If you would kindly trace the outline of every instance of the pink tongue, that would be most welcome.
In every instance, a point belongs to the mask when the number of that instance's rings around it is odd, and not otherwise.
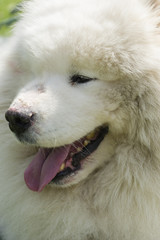
[[[25,181],[29,189],[40,192],[41,191],[42,191],[45,186],[55,177],[59,170],[62,163],[63,163],[67,156],[69,152],[71,145],[68,145],[68,146],[56,148],[52,150],[42,149],[40,149],[28,167],[25,171],[24,176]]]

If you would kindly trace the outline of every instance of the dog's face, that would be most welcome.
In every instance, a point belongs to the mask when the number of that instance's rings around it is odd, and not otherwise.
[[[142,83],[140,89],[138,84],[139,74],[142,76],[148,66],[146,55],[150,52],[149,47],[147,54],[143,44],[148,44],[147,39],[143,30],[145,23],[136,16],[137,9],[133,9],[132,4],[125,2],[128,11],[124,16],[119,8],[124,8],[115,1],[111,3],[102,2],[102,6],[97,8],[97,4],[89,1],[80,4],[69,1],[67,7],[64,1],[56,1],[52,3],[44,3],[44,13],[34,12],[37,1],[28,4],[29,11],[20,22],[15,30],[15,35],[19,40],[15,52],[15,60],[10,62],[11,68],[22,87],[15,98],[6,114],[6,118],[9,122],[10,128],[21,142],[37,146],[39,150],[25,172],[25,179],[29,188],[35,191],[40,191],[50,182],[65,186],[77,183],[99,168],[104,167],[105,163],[111,160],[119,140],[127,136],[129,130],[136,121],[134,114],[137,110],[137,99],[144,91]],[[126,22],[126,15],[130,18],[130,23]],[[138,22],[131,22],[136,17]],[[142,5],[138,3],[140,12]]]

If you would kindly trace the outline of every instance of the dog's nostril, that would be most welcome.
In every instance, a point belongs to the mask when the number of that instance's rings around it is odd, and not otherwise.
[[[9,126],[11,130],[12,131],[16,133],[16,134],[20,134],[27,130],[32,124],[33,122],[34,114],[30,112],[31,113],[26,113],[18,112],[14,110],[8,110],[5,115],[6,120],[9,122]]]

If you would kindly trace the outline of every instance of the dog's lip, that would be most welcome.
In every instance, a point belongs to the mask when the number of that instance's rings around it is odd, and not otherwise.
[[[82,162],[91,154],[96,150],[106,134],[108,133],[108,127],[102,126],[97,128],[79,140],[71,144],[66,145],[61,147],[53,148],[40,148],[38,152],[26,170],[24,176],[25,181],[30,190],[41,192],[45,186],[51,182],[58,183],[64,178],[74,174],[80,170]],[[87,140],[87,145],[86,143]]]
[[[104,138],[106,134],[107,134],[109,129],[108,126],[102,126],[98,128],[96,128],[97,132],[95,135],[96,136],[91,137],[91,142],[90,140],[87,146],[83,146],[82,150],[79,152],[77,152],[72,156],[70,164],[70,167],[69,165],[61,171],[57,173],[57,174],[52,180],[52,182],[57,184],[61,184],[61,180],[63,180],[63,178],[75,175],[79,170],[81,170],[83,163],[98,147]],[[77,142],[80,143],[81,140],[86,141],[86,136]],[[68,156],[65,161],[67,166],[67,162]],[[92,134],[95,130],[88,135]],[[77,141],[74,143],[75,144]]]

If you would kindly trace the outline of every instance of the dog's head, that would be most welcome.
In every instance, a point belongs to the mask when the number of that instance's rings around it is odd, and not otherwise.
[[[56,0],[54,1],[35,0],[25,4],[26,12],[16,27],[14,37],[16,42],[12,59],[9,64],[16,82],[20,89],[6,114],[6,118],[9,123],[10,128],[21,142],[37,146],[39,150],[25,172],[25,179],[29,188],[35,191],[40,191],[50,182],[66,186],[77,183],[85,178],[95,170],[104,167],[105,163],[110,161],[115,152],[116,147],[125,142],[141,141],[140,131],[144,130],[142,120],[142,108],[146,107],[143,102],[143,98],[152,105],[154,101],[151,97],[157,90],[159,86],[154,77],[157,73],[159,54],[159,39],[156,29],[158,22],[156,15],[152,14],[151,7],[144,1],[133,0],[115,1],[95,1]]]

